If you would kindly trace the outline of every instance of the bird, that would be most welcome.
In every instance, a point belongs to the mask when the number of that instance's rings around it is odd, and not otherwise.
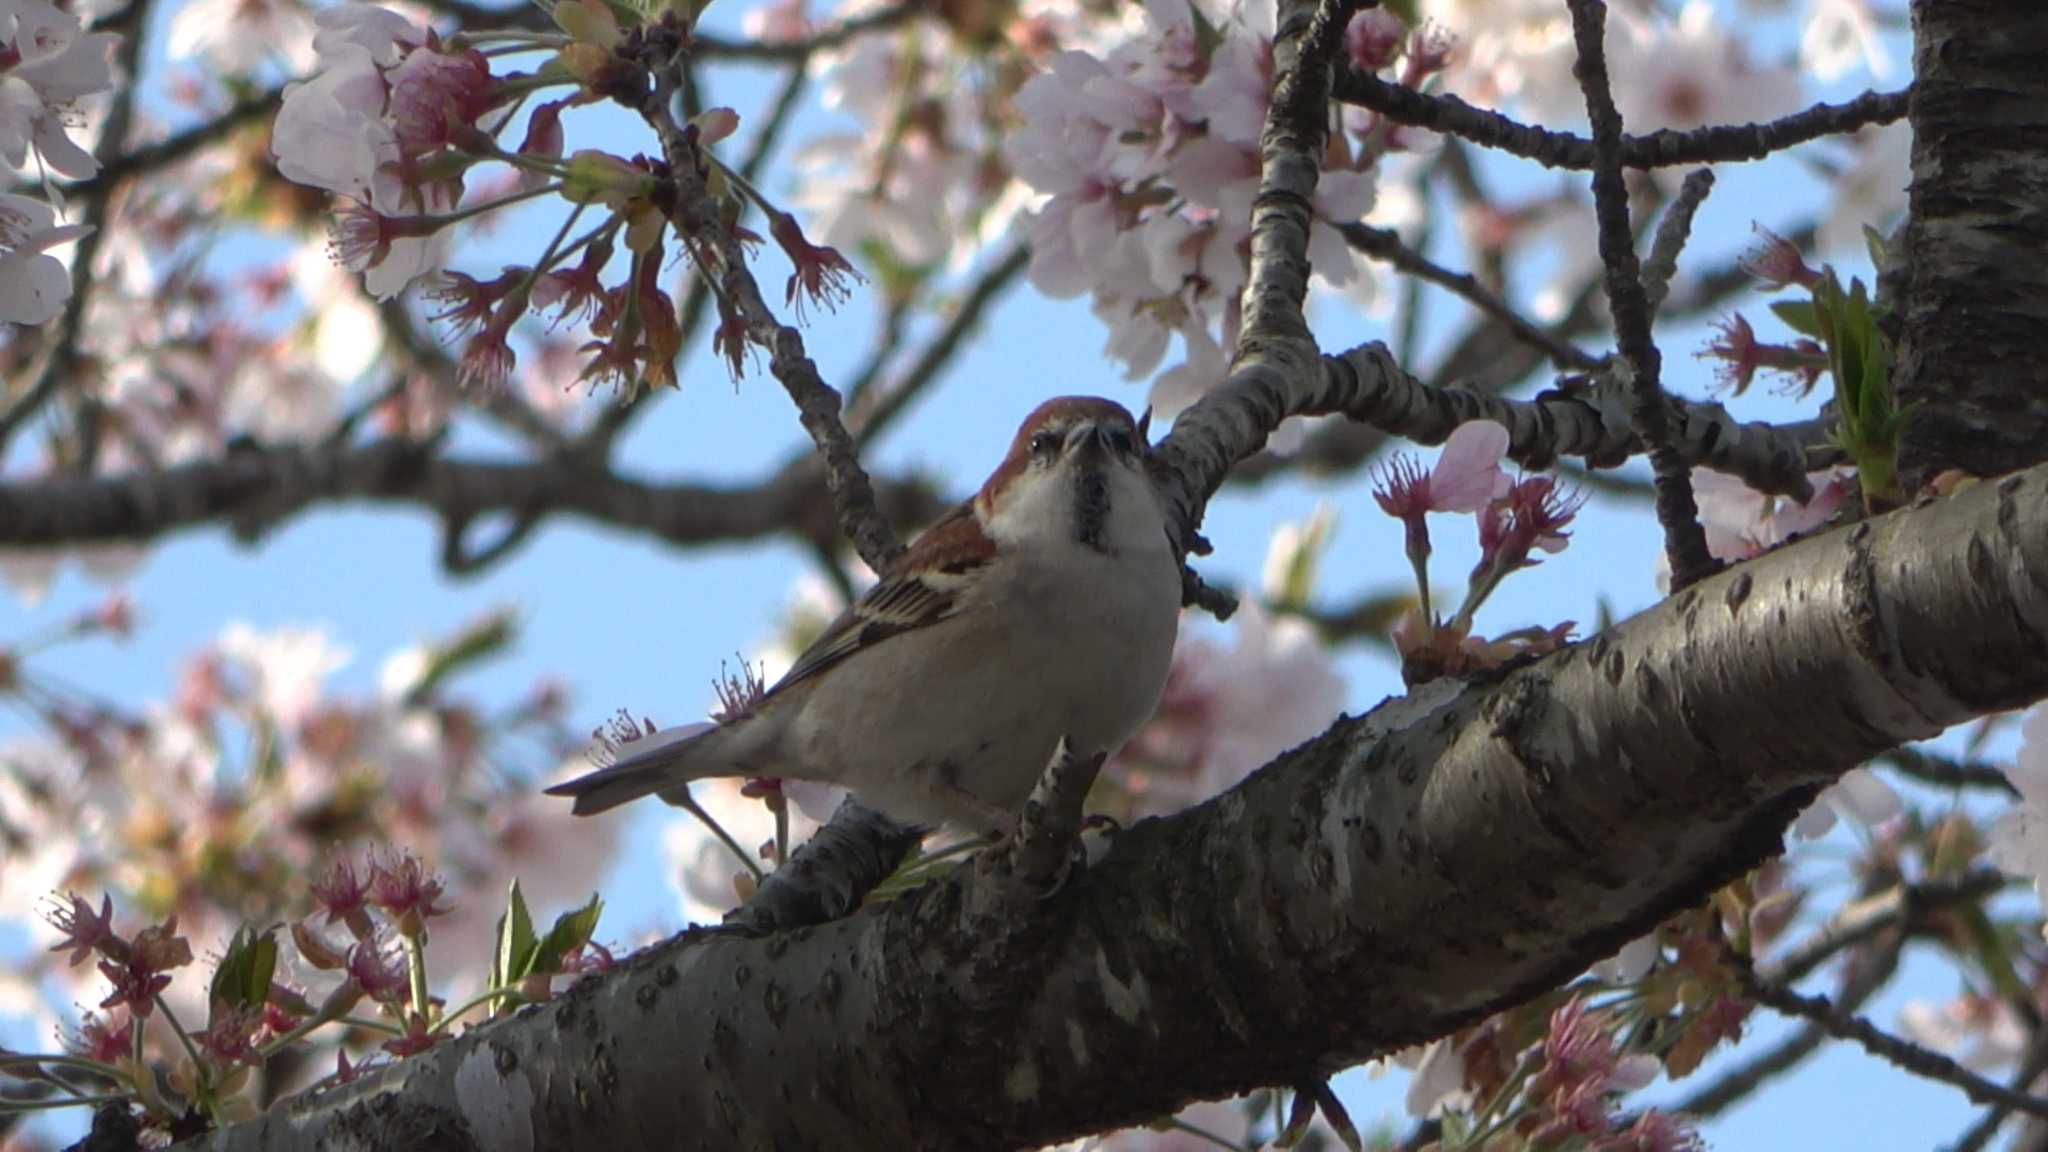
[[[616,763],[546,790],[573,799],[572,812],[584,816],[710,777],[774,777],[839,784],[899,824],[929,831],[943,825],[998,839],[1006,834],[1064,738],[1070,754],[1110,756],[1152,716],[1165,685],[1179,626],[1183,582],[1165,505],[1152,471],[1147,423],[1113,400],[1068,395],[1043,402],[1024,419],[1003,459],[975,494],[932,524],[753,703],[715,725],[661,733],[622,746]]]

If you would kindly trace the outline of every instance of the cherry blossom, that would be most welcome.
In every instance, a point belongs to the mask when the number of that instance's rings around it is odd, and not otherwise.
[[[296,0],[193,0],[179,8],[171,24],[167,46],[168,57],[175,60],[199,58],[209,67],[231,76],[248,76],[275,62],[293,76],[311,68],[315,62],[313,39],[316,28],[313,16]]]
[[[1908,1000],[1900,1009],[1901,1032],[1916,1042],[1954,1056],[1962,1064],[1981,1073],[1993,1073],[2012,1066],[2027,1052],[2029,1028],[2008,1000],[1999,996],[1966,994],[1944,1004],[1922,999]]]
[[[1111,328],[1106,350],[1136,380],[1155,373],[1174,334],[1181,336],[1186,358],[1155,379],[1149,401],[1156,413],[1169,417],[1222,380],[1228,363],[1221,349],[1235,338],[1236,296],[1244,281],[1251,203],[1258,186],[1258,141],[1272,79],[1270,0],[1251,0],[1233,7],[1206,6],[1200,17],[1221,36],[1206,52],[1187,4],[1150,3],[1132,37],[1100,51],[1059,52],[1015,97],[1023,124],[1004,142],[1004,154],[1018,177],[1043,199],[1025,218],[1031,240],[1030,279],[1051,296],[1091,295],[1094,312]],[[1309,255],[1320,283],[1341,288],[1360,278],[1362,265],[1333,225],[1356,222],[1374,207],[1376,188],[1371,156],[1361,150],[1353,159],[1333,159],[1318,182]]]
[[[1880,777],[1868,769],[1858,768],[1846,773],[1826,789],[1794,822],[1793,833],[1802,839],[1814,839],[1824,835],[1836,825],[1838,816],[1846,818],[1866,829],[1875,829],[1902,814],[1903,804],[1895,790]]]
[[[1874,79],[1884,80],[1890,73],[1889,59],[1869,0],[1813,0],[1807,12],[1799,49],[1802,69],[1812,73],[1822,82],[1832,82],[1859,65],[1865,68]]]
[[[25,167],[31,148],[51,172],[77,180],[97,173],[99,163],[67,134],[67,117],[81,98],[113,88],[111,51],[121,38],[113,33],[84,33],[79,18],[42,0],[5,0],[0,5],[0,34],[14,63],[0,72],[0,157],[17,169]]]
[[[1805,504],[1759,492],[1745,486],[1738,477],[1697,467],[1692,474],[1693,487],[1710,552],[1718,559],[1738,560],[1756,556],[1794,537],[1820,528],[1841,508],[1849,493],[1848,474],[1838,469],[1808,474],[1815,495]]]
[[[87,225],[57,225],[55,212],[47,203],[15,194],[0,194],[0,322],[35,326],[49,322],[62,311],[71,294],[71,277],[64,263],[48,253],[48,249],[77,239],[92,231]]]
[[[1170,812],[1228,789],[1277,754],[1323,730],[1344,706],[1344,682],[1311,626],[1294,617],[1274,617],[1249,600],[1232,616],[1233,640],[1228,648],[1215,643],[1198,623],[1185,616],[1162,700],[1154,716],[1112,761],[1108,772],[1132,794],[1138,813]]]
[[[2016,804],[1997,819],[1988,836],[1989,860],[2004,872],[2032,879],[2038,897],[2048,904],[2048,709],[2038,706],[2028,711],[2021,725],[2021,743],[2005,775],[2019,796]]]

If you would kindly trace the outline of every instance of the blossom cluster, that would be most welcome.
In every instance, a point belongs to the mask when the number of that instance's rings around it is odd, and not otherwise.
[[[458,379],[473,391],[492,393],[510,379],[518,360],[513,334],[541,316],[589,327],[582,379],[627,387],[674,384],[683,336],[676,299],[662,281],[670,238],[709,284],[720,321],[713,344],[738,373],[769,320],[752,300],[744,252],[762,239],[738,220],[756,206],[769,218],[769,235],[794,265],[785,299],[800,313],[805,302],[830,306],[843,299],[859,275],[837,250],[811,243],[798,223],[713,152],[739,125],[732,109],[710,109],[679,125],[646,92],[687,47],[691,28],[673,12],[636,24],[599,0],[571,0],[550,10],[561,32],[472,31],[447,38],[391,9],[355,3],[318,12],[313,76],[288,88],[271,139],[280,174],[338,197],[331,233],[333,255],[382,300],[429,276],[444,319],[466,338]],[[445,271],[455,226],[550,195],[567,203],[567,219],[531,263],[507,267],[492,277]],[[656,156],[569,148],[562,115],[570,109],[612,101],[647,119],[657,138]],[[468,195],[471,170],[489,164],[510,170]],[[506,59],[544,56],[535,71],[500,70]],[[702,193],[678,193],[674,179],[685,172]],[[623,249],[624,275],[612,268]],[[679,206],[678,195],[702,197]]]
[[[28,647],[7,651],[7,687],[32,707],[49,736],[16,741],[5,750],[11,770],[0,777],[0,824],[15,847],[0,883],[0,920],[29,925],[32,939],[49,940],[36,908],[53,891],[103,892],[148,918],[174,918],[202,949],[226,940],[240,922],[285,916],[310,897],[298,883],[342,847],[402,843],[446,876],[456,909],[436,933],[445,973],[473,980],[492,952],[492,912],[486,908],[513,876],[528,876],[529,894],[550,905],[586,897],[608,866],[612,841],[540,801],[533,778],[575,768],[580,743],[563,728],[561,690],[544,684],[509,708],[488,710],[452,691],[459,672],[509,639],[510,620],[493,616],[436,644],[402,652],[385,662],[377,692],[359,697],[336,692],[328,680],[350,657],[318,629],[228,627],[214,644],[188,661],[169,697],[132,711],[79,694],[41,675]],[[120,602],[63,633],[82,638],[127,628],[132,613]],[[65,976],[32,963],[19,977]]]
[[[1090,294],[1094,311],[1111,330],[1106,354],[1123,364],[1130,380],[1156,372],[1178,334],[1186,359],[1154,379],[1149,402],[1157,415],[1170,417],[1223,379],[1248,266],[1252,203],[1259,187],[1259,143],[1273,79],[1271,0],[1247,0],[1231,5],[1154,0],[1128,35],[1100,53],[1075,48],[1058,53],[1015,97],[1020,124],[1005,143],[1005,155],[1020,178],[1046,199],[1028,217],[1032,284],[1052,297]],[[1391,132],[1362,129],[1334,139],[1317,185],[1308,255],[1317,276],[1333,287],[1367,285],[1367,276],[1337,228],[1360,220],[1374,203],[1376,160],[1395,142]],[[1372,12],[1358,17],[1379,68],[1403,60],[1402,81],[1417,85],[1444,65],[1447,45],[1432,33],[1407,34],[1392,17]]]
[[[1410,456],[1396,456],[1379,470],[1374,496],[1382,510],[1403,523],[1406,553],[1416,576],[1419,603],[1396,624],[1392,639],[1403,660],[1403,675],[1410,684],[1500,664],[1512,656],[1552,651],[1567,639],[1575,622],[1515,630],[1490,641],[1473,635],[1474,615],[1509,574],[1540,564],[1534,553],[1560,553],[1569,542],[1569,527],[1585,501],[1584,494],[1565,488],[1548,476],[1508,477],[1500,466],[1510,447],[1509,429],[1491,420],[1465,422],[1452,432],[1436,465],[1426,470]],[[1442,512],[1476,515],[1480,556],[1471,573],[1466,596],[1452,617],[1442,619],[1434,609],[1428,567],[1432,550],[1428,517]]]
[[[84,180],[99,172],[99,162],[72,134],[80,118],[82,101],[113,89],[112,52],[120,37],[114,33],[86,32],[77,16],[43,0],[9,0],[0,7],[0,156],[14,171],[29,173],[46,182],[54,177]],[[0,196],[0,323],[44,325],[61,313],[71,293],[70,275],[63,263],[48,250],[75,241],[91,230],[86,225],[59,223],[58,207],[47,201],[10,192]]]

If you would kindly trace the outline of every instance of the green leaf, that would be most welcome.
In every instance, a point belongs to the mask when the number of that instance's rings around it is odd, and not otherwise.
[[[1419,9],[1419,0],[1383,0],[1379,7],[1394,15],[1410,28],[1417,27],[1421,22],[1421,15]]]
[[[600,896],[594,892],[589,902],[577,910],[559,916],[536,948],[528,972],[559,973],[564,958],[591,940],[599,923],[603,906]]]
[[[1862,230],[1868,252],[1871,258],[1874,270],[1881,275],[1886,265],[1886,239],[1876,228],[1866,224]]]
[[[491,982],[492,989],[514,986],[525,976],[531,965],[536,944],[533,921],[516,877],[509,886],[507,911],[498,920],[497,945],[494,954]]]
[[[267,1002],[278,951],[274,928],[257,931],[245,923],[238,929],[215,971],[210,988],[210,1011],[217,1014],[224,1008],[260,1007]]]
[[[1770,302],[1769,308],[1779,319],[1796,332],[1815,339],[1823,339],[1823,329],[1817,313],[1817,305],[1811,300],[1781,300]]]
[[[505,650],[516,638],[518,626],[514,612],[500,609],[466,627],[451,638],[431,651],[418,679],[403,695],[406,706],[417,706],[424,702],[439,684],[458,671]]]

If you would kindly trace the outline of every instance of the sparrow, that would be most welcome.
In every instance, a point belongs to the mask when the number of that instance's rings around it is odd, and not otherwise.
[[[840,784],[898,823],[929,829],[945,824],[996,838],[1007,833],[1064,736],[1078,755],[1112,754],[1151,716],[1163,690],[1177,633],[1182,587],[1180,562],[1167,531],[1167,516],[1150,471],[1146,425],[1117,403],[1089,396],[1045,401],[1023,421],[1004,459],[974,496],[931,525],[748,709],[708,729],[666,731],[622,746],[622,757],[609,766],[546,791],[574,798],[573,813],[592,814],[703,778],[778,777]]]

